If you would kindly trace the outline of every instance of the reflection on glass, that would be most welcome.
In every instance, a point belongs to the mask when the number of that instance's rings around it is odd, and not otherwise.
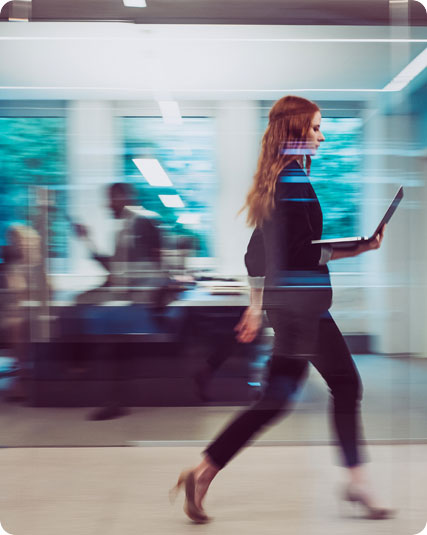
[[[66,120],[61,117],[0,117],[0,244],[5,244],[7,227],[13,223],[31,224],[36,214],[36,201],[31,194],[33,186],[48,186],[56,190],[54,203],[49,210],[49,257],[64,258],[67,253],[66,193],[64,187],[66,179],[65,140]]]
[[[136,187],[141,204],[147,209],[159,214],[165,228],[170,234],[191,237],[195,248],[195,254],[202,256],[212,256],[212,232],[217,191],[217,179],[215,167],[215,140],[214,119],[204,117],[184,118],[181,125],[165,124],[161,117],[124,117],[120,119],[124,142],[124,152],[123,165],[125,178]],[[158,186],[150,184],[134,161],[143,159],[157,160],[171,182],[172,186]],[[165,206],[161,199],[165,195],[178,195],[182,201],[179,206]]]

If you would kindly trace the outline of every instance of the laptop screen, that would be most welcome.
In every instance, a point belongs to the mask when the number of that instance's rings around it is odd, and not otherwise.
[[[384,216],[380,222],[372,236],[376,236],[376,235],[380,230],[383,225],[388,223],[397,208],[403,197],[403,186],[400,186],[395,196],[386,212]]]

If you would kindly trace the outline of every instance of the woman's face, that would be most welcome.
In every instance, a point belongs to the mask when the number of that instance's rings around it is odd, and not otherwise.
[[[323,135],[320,130],[321,114],[318,110],[314,115],[312,119],[310,127],[306,139],[308,148],[312,155],[314,155],[319,147],[321,142],[323,142],[325,139]]]

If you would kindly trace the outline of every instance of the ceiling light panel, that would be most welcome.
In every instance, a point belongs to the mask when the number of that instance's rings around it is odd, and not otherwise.
[[[177,220],[177,224],[178,223],[185,225],[199,225],[201,217],[200,214],[196,213],[184,213],[186,214],[182,214]]]
[[[427,48],[425,48],[423,52],[422,52],[416,57],[388,84],[384,87],[384,91],[400,91],[405,87],[419,74],[425,69],[427,68]]]
[[[146,7],[146,1],[144,0],[123,0],[123,3],[125,7],[132,7],[141,8]]]
[[[132,160],[150,185],[158,187],[172,187],[173,185],[171,181],[157,159],[134,159]]]
[[[162,114],[163,120],[165,124],[174,125],[179,125],[183,123],[178,103],[175,101],[158,101],[159,106]]]
[[[164,206],[170,208],[183,208],[184,204],[180,196],[178,195],[159,195],[159,197]]]

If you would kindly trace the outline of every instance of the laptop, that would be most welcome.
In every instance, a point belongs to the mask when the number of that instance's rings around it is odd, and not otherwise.
[[[402,199],[404,194],[403,191],[403,186],[400,186],[395,196],[383,217],[373,233],[370,237],[354,237],[330,239],[312,240],[312,244],[330,245],[336,248],[347,248],[352,247],[364,242],[374,239],[381,229],[383,225],[389,222]]]

